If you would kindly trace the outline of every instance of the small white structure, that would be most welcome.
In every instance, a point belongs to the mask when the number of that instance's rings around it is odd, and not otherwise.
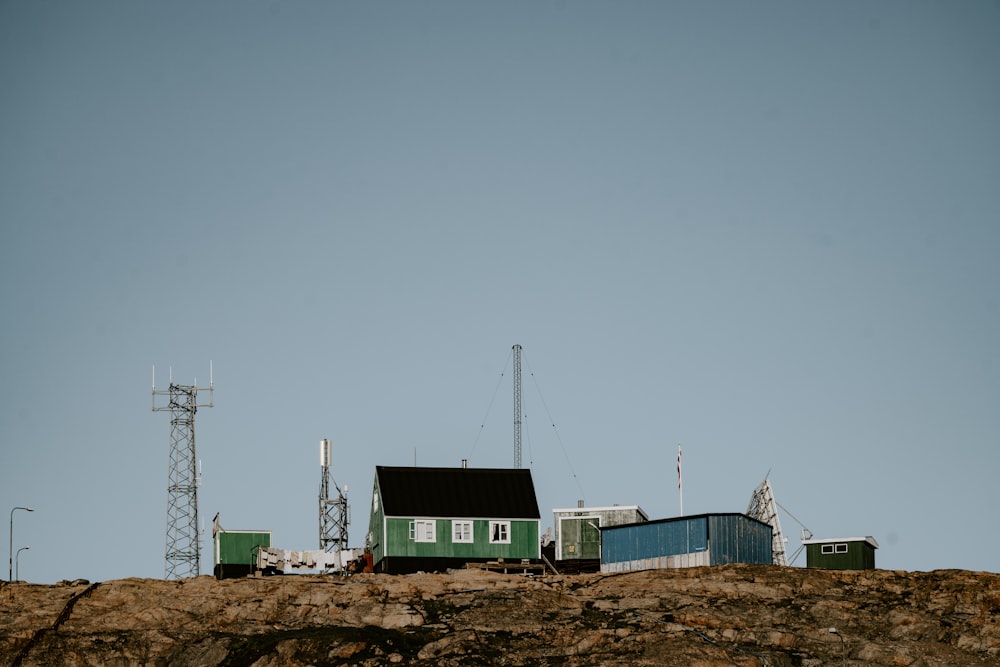
[[[553,509],[555,530],[555,557],[557,561],[588,560],[600,561],[601,556],[600,529],[604,527],[647,522],[649,516],[637,505],[616,505],[600,507],[584,507],[581,500],[576,508]]]
[[[276,571],[280,573],[292,572],[296,570],[320,570],[338,572],[344,571],[350,563],[359,558],[361,549],[342,549],[332,552],[328,552],[324,550],[307,550],[299,551],[282,549],[274,547],[260,547],[257,551],[256,568],[261,571]]]

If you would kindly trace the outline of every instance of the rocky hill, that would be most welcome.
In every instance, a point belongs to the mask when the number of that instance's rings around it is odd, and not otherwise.
[[[444,665],[649,665],[699,667],[743,665],[803,666],[834,665],[955,666],[1000,665],[1000,575],[962,571],[919,573],[884,571],[845,572],[735,565],[722,567],[652,571],[623,574],[528,577],[471,571],[401,576],[359,575],[348,577],[288,576],[217,581],[209,576],[175,582],[130,579],[91,584],[81,581],[50,585],[17,584],[0,586],[0,664],[5,665]]]

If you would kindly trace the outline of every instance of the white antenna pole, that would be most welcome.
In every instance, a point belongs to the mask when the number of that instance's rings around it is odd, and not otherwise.
[[[683,503],[682,469],[682,452],[681,445],[678,444],[677,464],[678,482],[678,487],[680,510],[680,515],[684,516]]]

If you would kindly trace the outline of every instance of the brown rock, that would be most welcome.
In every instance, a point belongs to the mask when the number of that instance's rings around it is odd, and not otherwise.
[[[102,583],[70,582],[54,586],[0,585],[0,665],[206,665],[243,664],[260,666],[363,665],[565,664],[570,665],[756,665],[816,667],[840,663],[845,651],[849,664],[925,667],[944,665],[1000,665],[1000,575],[959,571],[916,573],[884,571],[844,572],[736,565],[723,567],[616,574],[525,578],[477,571],[402,576],[358,575],[348,578],[294,576],[217,581],[207,576],[176,582],[130,579]]]

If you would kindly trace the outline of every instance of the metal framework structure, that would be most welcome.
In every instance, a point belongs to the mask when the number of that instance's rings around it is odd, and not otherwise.
[[[754,490],[746,512],[747,516],[772,526],[772,564],[784,566],[788,565],[785,546],[785,539],[781,529],[778,513],[778,508],[769,481],[766,477],[763,482]]]
[[[195,442],[195,415],[199,407],[213,407],[214,389],[210,373],[210,382],[208,387],[175,384],[171,379],[167,390],[156,390],[154,368],[152,395],[152,411],[170,411],[171,419],[167,497],[166,545],[165,558],[165,579],[177,579],[200,576],[200,550],[197,489],[199,483]],[[210,400],[206,403],[198,403],[199,390],[208,392]],[[157,396],[166,397],[167,405],[157,405]]]
[[[513,370],[514,376],[513,380],[514,390],[514,467],[519,470],[522,466],[522,437],[521,433],[522,405],[521,353],[521,345],[515,344],[513,347]]]
[[[346,496],[347,485],[342,492],[330,475],[330,466],[332,459],[332,447],[329,439],[322,439],[320,443],[321,482],[319,494],[319,548],[327,552],[335,552],[347,549],[348,541],[349,509]],[[336,491],[336,498],[330,498],[331,480]]]

